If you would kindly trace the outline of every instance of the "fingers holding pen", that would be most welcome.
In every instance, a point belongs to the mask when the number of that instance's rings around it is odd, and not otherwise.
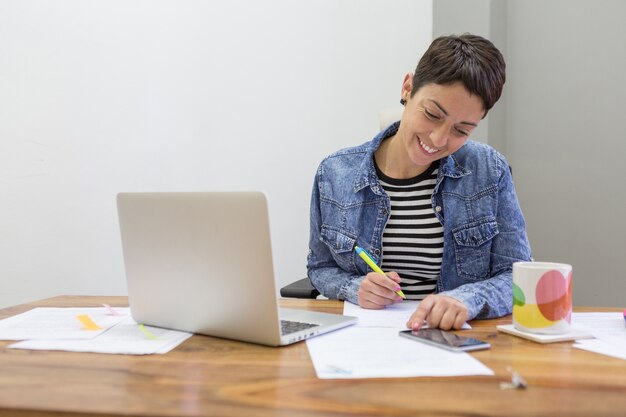
[[[364,249],[355,245],[355,251],[374,272],[368,273],[359,288],[358,295],[359,305],[365,308],[379,309],[394,302],[403,300],[404,296],[400,288],[400,276],[395,272],[384,273],[381,269]]]
[[[400,287],[400,278],[397,273],[392,271],[384,275],[374,272],[368,273],[359,288],[358,295],[359,305],[364,308],[377,309],[382,309],[387,305],[403,300],[396,292]]]

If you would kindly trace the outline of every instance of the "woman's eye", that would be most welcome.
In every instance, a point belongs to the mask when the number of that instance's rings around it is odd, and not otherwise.
[[[456,130],[458,136],[468,136],[469,134],[468,132],[460,129],[455,129],[455,132]]]
[[[424,113],[429,119],[434,120],[441,120],[441,118],[427,109],[424,109]]]

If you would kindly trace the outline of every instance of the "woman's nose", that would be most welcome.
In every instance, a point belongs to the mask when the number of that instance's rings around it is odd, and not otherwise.
[[[440,148],[445,147],[448,141],[449,129],[445,124],[441,124],[441,125],[436,127],[432,130],[430,134],[430,138],[432,143],[435,147]]]

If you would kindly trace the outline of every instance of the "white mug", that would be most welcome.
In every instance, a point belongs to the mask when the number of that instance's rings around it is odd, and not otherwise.
[[[544,334],[560,334],[570,332],[572,307],[572,266],[568,264],[545,262],[515,262],[513,266],[513,323],[515,328],[526,332]]]

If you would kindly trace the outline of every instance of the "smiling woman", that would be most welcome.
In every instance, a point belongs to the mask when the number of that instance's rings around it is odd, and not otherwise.
[[[379,309],[402,300],[398,293],[404,293],[408,299],[423,300],[407,322],[408,327],[418,329],[425,320],[432,327],[460,329],[467,319],[497,317],[510,314],[512,307],[512,285],[511,274],[513,262],[530,260],[530,249],[525,230],[525,222],[519,206],[506,159],[491,147],[467,140],[470,134],[500,97],[505,79],[505,63],[498,49],[488,40],[478,36],[466,34],[461,36],[446,36],[435,39],[418,63],[415,74],[405,74],[401,89],[401,103],[405,106],[401,119],[363,145],[338,151],[323,160],[318,169],[312,194],[308,267],[309,277],[316,288],[327,297],[347,300],[366,308]],[[369,252],[387,274],[374,273],[353,251],[356,244]]]

